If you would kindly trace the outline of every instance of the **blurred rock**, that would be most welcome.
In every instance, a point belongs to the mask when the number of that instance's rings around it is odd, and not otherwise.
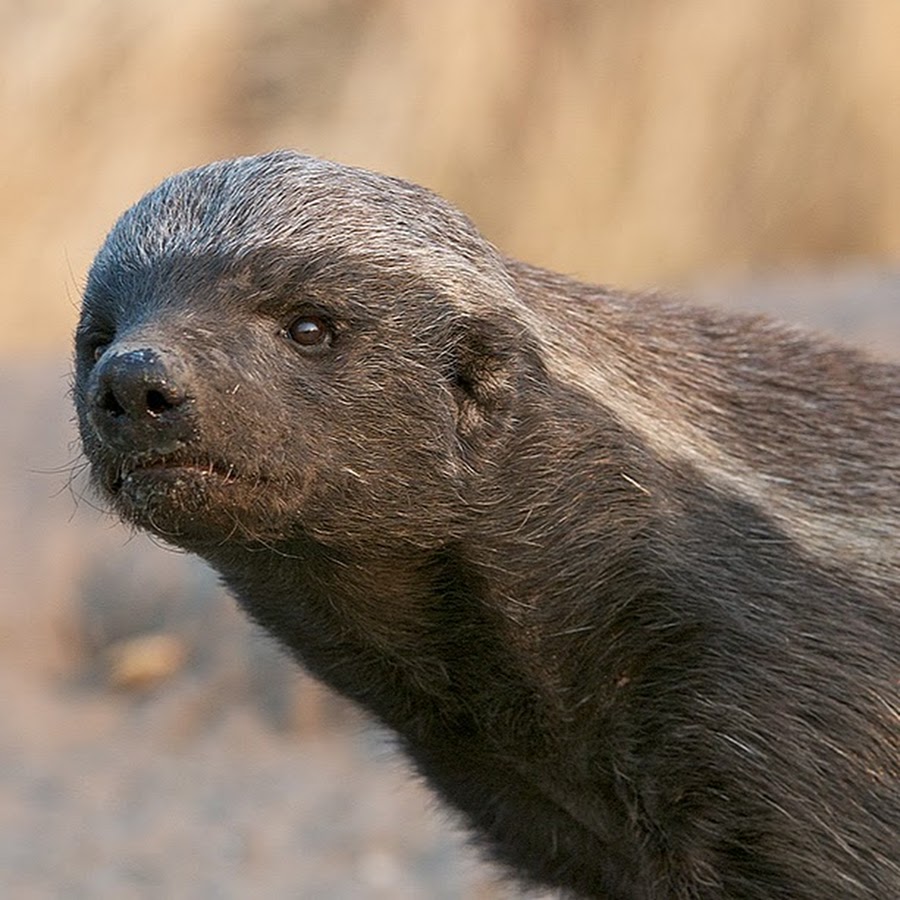
[[[180,636],[168,632],[144,635],[116,642],[105,652],[109,682],[114,688],[132,691],[143,691],[153,688],[182,670],[188,658],[189,649],[186,643]]]

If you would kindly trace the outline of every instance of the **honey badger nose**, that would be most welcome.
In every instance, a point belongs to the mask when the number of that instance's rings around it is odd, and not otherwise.
[[[117,349],[114,345],[101,356],[91,376],[89,403],[91,421],[101,441],[119,451],[128,453],[166,455],[190,439],[194,433],[193,401],[189,397],[185,369],[174,356],[152,347],[128,347]]]

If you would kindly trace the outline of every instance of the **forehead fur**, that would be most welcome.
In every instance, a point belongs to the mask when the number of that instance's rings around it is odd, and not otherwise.
[[[167,179],[123,214],[109,235],[94,264],[91,277],[102,280],[106,271],[146,269],[166,260],[216,256],[236,263],[264,249],[312,261],[318,256],[350,252],[385,271],[412,271],[439,279],[446,292],[465,306],[475,302],[483,290],[497,301],[514,295],[500,257],[465,215],[425,188],[391,177],[287,151],[223,161],[182,172]]]

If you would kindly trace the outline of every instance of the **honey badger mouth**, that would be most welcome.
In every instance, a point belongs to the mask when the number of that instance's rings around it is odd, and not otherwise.
[[[212,541],[218,543],[233,536],[272,539],[281,536],[282,530],[273,519],[270,505],[263,505],[263,497],[268,493],[262,488],[269,480],[259,472],[249,476],[219,458],[206,458],[177,454],[166,456],[137,455],[115,458],[107,462],[94,461],[94,481],[118,515],[138,527],[148,530],[169,541],[183,545]]]
[[[162,457],[161,458],[135,459],[122,463],[117,467],[111,467],[101,483],[106,492],[114,498],[137,482],[158,482],[161,488],[168,483],[181,479],[215,480],[225,485],[235,484],[239,479],[235,466],[216,460],[199,460]]]

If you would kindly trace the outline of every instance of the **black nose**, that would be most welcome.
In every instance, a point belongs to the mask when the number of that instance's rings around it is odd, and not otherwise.
[[[121,452],[168,454],[194,435],[193,404],[188,395],[184,368],[175,357],[152,347],[118,349],[112,347],[100,358],[91,376],[91,420],[101,440]]]

